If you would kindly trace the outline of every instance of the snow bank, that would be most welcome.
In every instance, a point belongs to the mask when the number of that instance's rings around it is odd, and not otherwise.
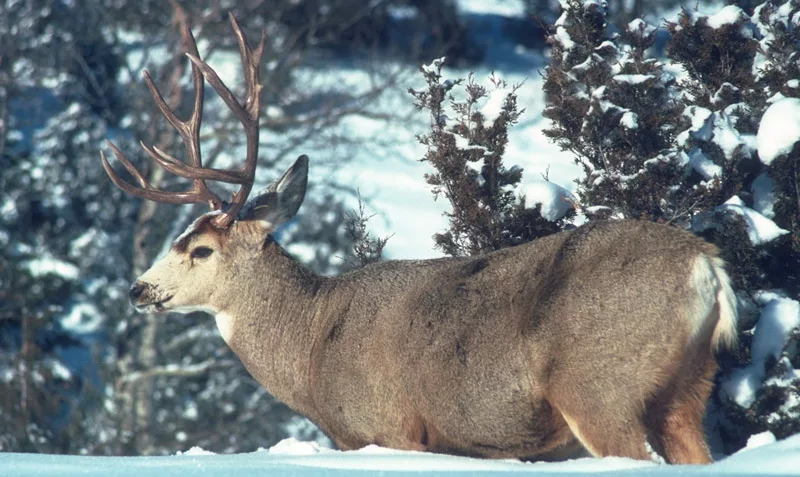
[[[768,165],[779,156],[790,153],[795,145],[800,139],[800,98],[783,98],[771,104],[762,117],[757,134],[757,145],[759,157],[763,163]]]
[[[590,473],[608,477],[621,476],[687,476],[800,475],[800,435],[776,443],[771,435],[765,434],[752,439],[743,451],[709,466],[672,466],[621,458],[586,458],[554,463],[525,463],[514,460],[487,460],[417,452],[400,451],[371,446],[359,450],[342,452],[291,439],[283,441],[267,451],[230,455],[216,455],[196,447],[175,456],[157,457],[98,457],[43,455],[10,453],[0,454],[0,475],[20,477],[46,476],[51,477],[93,476],[114,477],[168,476],[181,477],[204,475],[241,477],[274,476],[344,476],[386,474],[399,477],[420,475],[445,476],[460,475],[491,476],[527,474],[539,477],[586,475]]]

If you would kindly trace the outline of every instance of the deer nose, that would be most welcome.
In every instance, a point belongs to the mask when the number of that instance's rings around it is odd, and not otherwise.
[[[141,295],[145,289],[145,285],[143,283],[136,281],[131,287],[129,291],[129,298],[133,304]]]

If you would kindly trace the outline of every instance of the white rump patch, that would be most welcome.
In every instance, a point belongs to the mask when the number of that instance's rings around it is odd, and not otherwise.
[[[718,307],[719,317],[714,329],[711,346],[714,350],[720,345],[730,347],[734,345],[736,341],[737,301],[721,259],[705,255],[701,255],[696,258],[691,275],[691,283],[697,294],[693,309],[690,315],[690,339],[694,340],[706,321],[717,317],[711,315],[716,304]]]

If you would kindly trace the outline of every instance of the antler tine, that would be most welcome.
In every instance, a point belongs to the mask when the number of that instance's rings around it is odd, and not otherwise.
[[[106,142],[112,149],[115,155],[131,175],[133,175],[142,188],[151,188],[148,182],[138,170],[117,147],[114,143],[107,139]],[[108,172],[109,168],[104,166],[110,166],[107,161],[103,152],[101,150],[101,157],[103,161],[104,167]]]
[[[216,225],[224,228],[232,223],[248,197],[254,182],[258,153],[260,94],[261,88],[258,77],[260,61],[266,42],[266,34],[262,31],[261,40],[258,47],[254,50],[249,47],[245,34],[232,14],[228,14],[238,42],[244,73],[247,92],[244,107],[236,98],[211,67],[196,56],[187,54],[193,64],[197,66],[207,81],[214,89],[243,125],[247,139],[245,164],[239,170],[202,169],[206,172],[195,171],[206,177],[222,181],[241,184],[240,190],[233,194],[231,203],[225,212],[215,219]],[[179,168],[184,169],[183,164]]]
[[[229,18],[237,38],[238,43],[243,65],[243,73],[245,77],[247,86],[247,95],[245,105],[245,109],[250,118],[258,118],[260,103],[259,99],[260,95],[261,86],[258,81],[259,66],[266,42],[266,32],[262,30],[258,47],[252,51],[248,46],[246,38],[237,21],[233,15],[229,13]]]
[[[149,146],[140,142],[142,148],[167,171],[180,176],[194,179],[211,180],[235,184],[243,184],[248,180],[240,171],[209,168],[196,168],[192,166],[188,166],[173,156],[167,153],[155,146]]]
[[[144,150],[163,167],[168,171],[180,176],[192,179],[193,183],[192,190],[202,191],[202,195],[210,198],[209,203],[212,209],[220,209],[223,204],[222,200],[208,188],[204,181],[207,177],[202,177],[197,174],[197,170],[202,170],[202,159],[200,143],[200,133],[204,101],[204,88],[203,75],[193,62],[191,66],[194,91],[194,99],[192,112],[188,120],[180,120],[164,99],[148,72],[144,72],[145,81],[157,106],[167,120],[179,133],[184,143],[189,163],[193,169],[180,167],[183,163],[154,146],[149,147],[142,143]],[[189,55],[199,55],[196,41],[188,25],[185,13],[180,6],[175,3],[177,21],[180,25],[182,46]]]
[[[117,158],[124,166],[136,179],[140,187],[132,185],[120,178],[108,161],[103,151],[100,152],[102,165],[113,183],[122,190],[132,195],[142,198],[158,202],[180,204],[184,204],[202,202],[210,202],[214,200],[219,200],[210,190],[206,189],[205,190],[193,188],[182,192],[164,191],[152,187],[144,177],[118,148],[110,141],[106,141],[112,150]]]

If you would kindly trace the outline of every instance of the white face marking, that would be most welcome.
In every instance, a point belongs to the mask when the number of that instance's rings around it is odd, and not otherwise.
[[[177,237],[173,240],[171,246],[173,246],[181,241],[190,234],[194,232],[203,217],[220,215],[223,212],[219,211],[212,211],[198,217]]]
[[[233,327],[234,317],[227,313],[222,312],[216,314],[215,317],[216,324],[221,335],[223,339],[226,343],[230,345],[230,340],[232,336],[233,332]]]

